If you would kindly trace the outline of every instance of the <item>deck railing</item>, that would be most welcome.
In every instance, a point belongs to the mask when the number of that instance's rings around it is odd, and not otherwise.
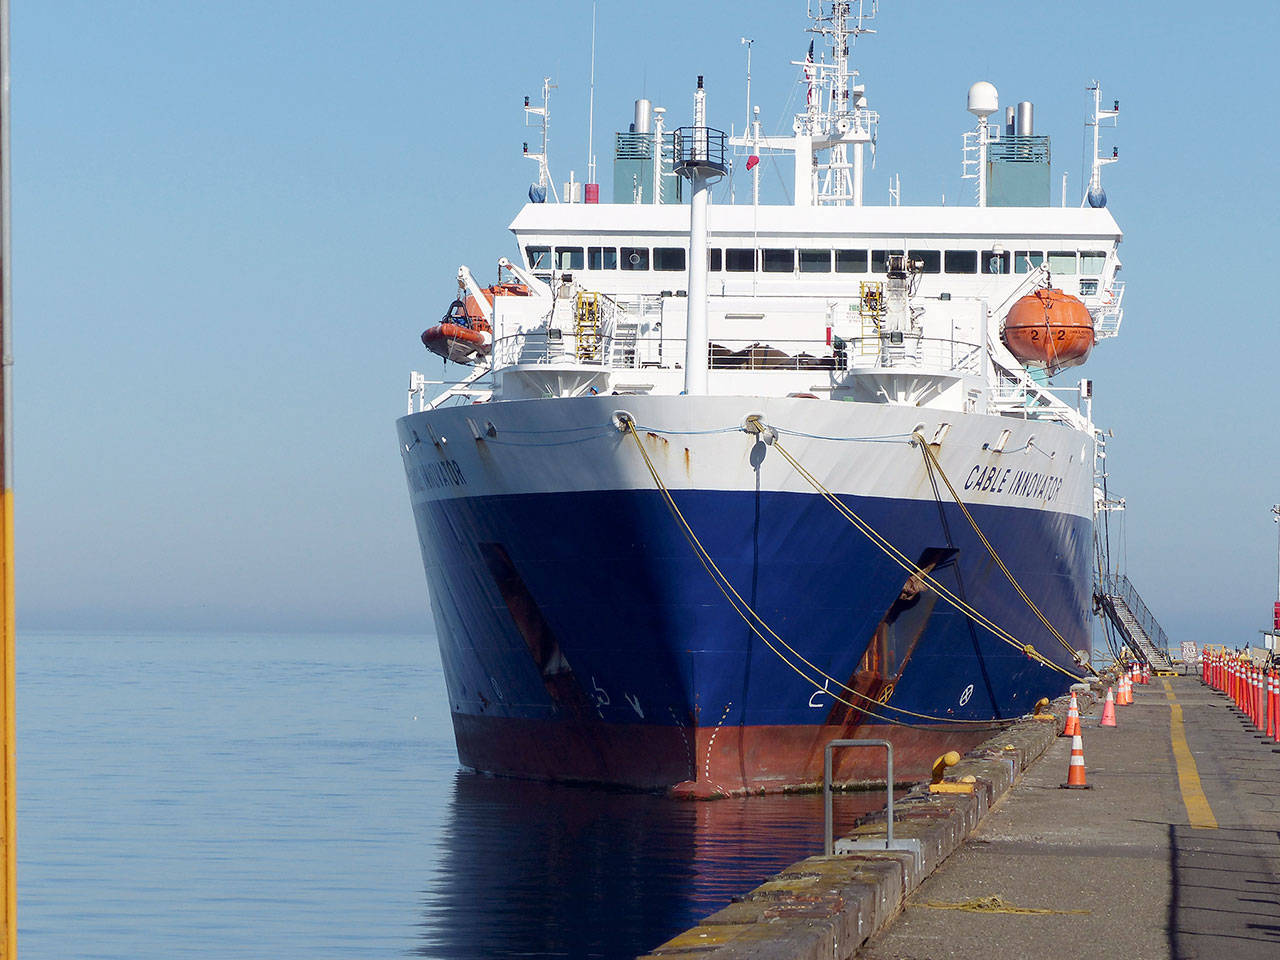
[[[896,368],[981,373],[983,360],[982,346],[968,342],[913,336],[898,338],[888,336],[826,340],[756,340],[713,338],[708,345],[708,364],[711,371],[773,371],[827,370],[837,374]],[[588,363],[616,369],[658,368],[671,370],[684,365],[685,339],[634,333],[634,325],[618,321],[588,350],[580,350],[572,332],[543,329],[504,337],[495,342],[493,350],[494,366],[566,363]]]

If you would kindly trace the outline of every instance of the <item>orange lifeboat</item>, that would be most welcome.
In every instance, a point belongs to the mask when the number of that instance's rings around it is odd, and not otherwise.
[[[492,340],[490,326],[480,313],[472,297],[468,297],[466,302],[459,299],[453,301],[440,322],[423,332],[421,339],[426,349],[449,361],[462,364],[472,364],[480,357],[488,354]]]
[[[1032,294],[1020,298],[1009,311],[1002,332],[1002,340],[1013,355],[1024,363],[1044,366],[1050,374],[1085,362],[1096,340],[1092,316],[1082,301],[1057,289],[1038,289]]]
[[[422,334],[421,340],[428,350],[452,362],[469,365],[490,352],[492,341],[492,329],[475,295],[468,295],[463,299],[454,299],[440,323],[431,327]],[[481,290],[490,310],[499,296],[531,296],[530,290],[525,284],[515,281],[497,283]]]

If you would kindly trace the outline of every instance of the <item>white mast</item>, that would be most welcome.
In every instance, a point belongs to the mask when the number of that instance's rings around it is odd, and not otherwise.
[[[541,190],[544,199],[548,190],[558,203],[558,195],[549,171],[548,151],[550,118],[550,91],[556,87],[548,76],[543,78],[543,103],[541,107],[531,106],[529,96],[524,97],[524,108],[526,116],[526,127],[530,122],[530,117],[535,117],[540,128],[541,138],[540,152],[534,153],[529,152],[527,143],[524,144],[524,155],[538,162],[539,170],[538,186]]]
[[[1089,206],[1099,208],[1106,206],[1106,195],[1101,184],[1101,170],[1103,166],[1118,161],[1118,148],[1113,147],[1113,154],[1109,157],[1100,157],[1100,128],[1105,120],[1113,119],[1112,127],[1118,123],[1119,103],[1117,99],[1112,109],[1108,110],[1101,109],[1101,97],[1100,84],[1095,80],[1087,90],[1093,94],[1093,110],[1091,119],[1085,124],[1092,127],[1092,161],[1090,179],[1081,206]]]
[[[972,85],[968,94],[968,111],[977,117],[978,123],[975,133],[978,153],[977,167],[978,207],[987,207],[987,168],[988,146],[991,140],[987,117],[999,110],[997,89],[987,81],[979,81]]]
[[[829,151],[828,157],[817,165],[818,185],[816,201],[821,204],[862,206],[864,191],[864,147],[875,142],[874,130],[879,116],[867,108],[864,85],[855,83],[859,73],[849,67],[849,50],[861,34],[876,32],[864,25],[877,15],[878,0],[871,0],[869,7],[865,0],[833,0],[828,11],[822,0],[811,5],[809,14],[814,23],[809,31],[829,39],[831,60],[816,63],[806,60],[804,65],[809,82],[809,99],[807,112],[797,117],[812,140],[813,153]]]
[[[818,56],[811,48],[805,60],[792,62],[803,68],[806,91],[805,110],[794,117],[791,137],[760,136],[759,109],[749,103],[749,128],[730,142],[757,155],[765,151],[794,153],[795,163],[793,204],[805,207],[820,204],[862,206],[864,189],[864,147],[869,144],[874,148],[879,114],[867,108],[864,86],[854,82],[860,74],[849,67],[849,50],[859,35],[876,32],[864,25],[877,14],[878,0],[809,0],[808,14],[814,25],[807,32],[829,39],[830,50]],[[753,202],[758,202],[758,164],[753,171]],[[814,163],[818,154],[827,154],[821,162]]]
[[[676,171],[691,182],[688,291],[685,369],[685,394],[690,395],[706,395],[708,386],[708,365],[707,278],[708,266],[707,209],[710,184],[725,174],[724,149],[724,133],[707,127],[703,78],[699,75],[695,94],[693,127],[680,128],[676,133]]]

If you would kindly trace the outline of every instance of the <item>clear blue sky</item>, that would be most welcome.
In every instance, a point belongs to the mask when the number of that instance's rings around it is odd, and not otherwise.
[[[520,157],[523,97],[554,76],[552,171],[584,175],[591,3],[239,2],[12,2],[17,559],[20,623],[26,627],[419,630],[427,623],[427,598],[393,431],[411,368],[440,373],[417,339],[451,299],[459,261],[485,276],[512,245],[507,231],[535,167]],[[875,35],[854,51],[881,121],[879,154],[866,193],[883,203],[890,174],[902,175],[903,203],[968,202],[970,187],[959,180],[966,88],[978,78],[995,82],[1003,102],[1035,100],[1038,132],[1052,134],[1054,166],[1080,188],[1085,83],[1096,76],[1121,103],[1120,162],[1105,171],[1112,208],[1126,234],[1127,313],[1120,339],[1102,343],[1084,372],[1095,378],[1098,420],[1112,427],[1112,490],[1127,498],[1127,569],[1174,639],[1246,641],[1267,623],[1275,594],[1276,536],[1268,506],[1280,500],[1280,334],[1267,291],[1275,254],[1279,4],[1258,1],[1210,6],[1193,2],[955,3],[885,0]],[[599,4],[595,145],[607,198],[612,131],[626,128],[633,99],[646,94],[686,122],[695,75],[706,74],[712,123],[742,123],[745,34],[755,38],[754,93],[769,131],[784,123],[806,41],[803,2]]]

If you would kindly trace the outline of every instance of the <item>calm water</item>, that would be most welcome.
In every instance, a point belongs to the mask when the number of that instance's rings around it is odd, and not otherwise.
[[[26,960],[85,958],[356,958],[633,957],[684,929],[778,869],[821,848],[821,797],[753,798],[691,805],[651,796],[494,779],[458,772],[435,642],[402,637],[176,636],[90,636],[26,633],[18,641],[20,954]],[[838,814],[845,822],[869,802],[863,797],[839,798]]]

